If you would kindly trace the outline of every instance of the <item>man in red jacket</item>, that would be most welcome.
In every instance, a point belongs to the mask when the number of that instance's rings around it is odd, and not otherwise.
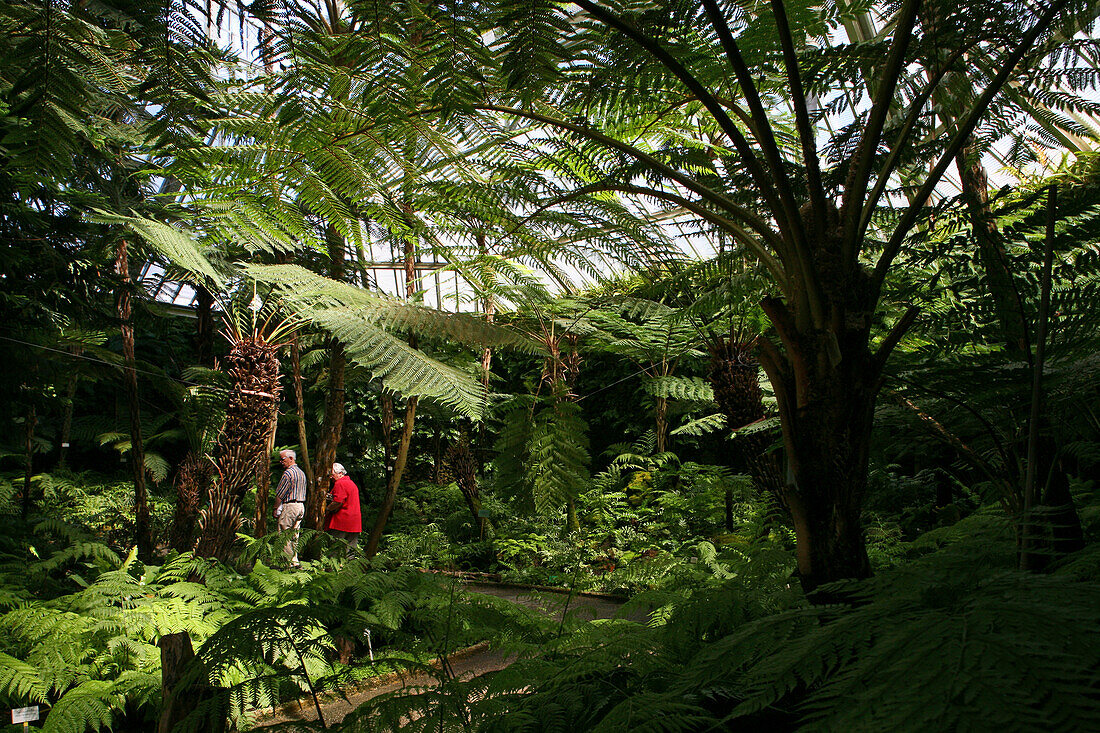
[[[347,557],[353,557],[356,553],[361,527],[361,518],[358,488],[348,476],[342,464],[334,462],[331,474],[334,484],[330,493],[331,499],[326,509],[324,526],[328,532],[344,541],[347,546]]]

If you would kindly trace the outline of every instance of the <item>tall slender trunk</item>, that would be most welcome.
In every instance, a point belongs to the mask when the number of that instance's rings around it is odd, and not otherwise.
[[[482,350],[481,367],[481,380],[487,395],[491,373],[492,357],[492,348],[486,345]],[[496,304],[490,289],[495,283],[491,273],[487,276],[491,279],[486,285],[487,294],[483,300],[483,306],[487,323],[493,323],[495,319]],[[479,254],[484,257],[489,253],[484,232],[479,231],[476,236]],[[477,445],[479,449],[484,443],[486,421],[482,420],[479,424]]]
[[[1032,364],[1031,346],[1025,311],[1020,292],[1016,285],[1004,243],[989,203],[988,177],[979,157],[976,145],[972,141],[961,150],[956,159],[962,193],[970,219],[972,232],[978,247],[979,257],[996,314],[1004,335],[1006,350],[1011,358]]]
[[[395,412],[392,394],[383,392],[380,398],[380,417],[382,437],[382,442],[384,453],[384,463],[383,467],[387,486],[394,471],[395,459],[395,453],[393,443],[393,426],[395,419]]]
[[[375,555],[394,503],[406,465],[412,438],[418,400],[415,396],[407,397],[405,415],[401,436],[393,469],[388,476],[386,491],[367,545],[366,557],[370,558]],[[404,250],[405,281],[406,299],[411,300],[416,290],[416,272],[415,268],[416,244],[411,240],[406,240]],[[415,334],[409,336],[410,347],[416,349],[418,345]],[[411,212],[407,204],[406,209]]]
[[[412,437],[418,399],[413,395],[407,399],[404,421],[400,442],[397,452],[393,471],[388,480],[382,504],[369,538],[365,552],[367,559],[376,556],[382,535],[395,502],[402,476],[406,466]]]
[[[198,364],[207,367],[213,367],[214,335],[214,327],[213,310],[214,298],[208,289],[199,283],[196,287],[196,331],[195,335],[196,355]]]
[[[37,422],[36,408],[32,403],[28,408],[25,426],[24,463],[24,480],[21,515],[24,520],[28,518],[32,504],[31,495],[33,472],[33,451],[34,433]]]
[[[120,238],[116,254],[116,270],[121,280],[117,302],[117,312],[120,323],[124,360],[124,379],[129,406],[129,416],[131,439],[131,463],[134,482],[135,540],[139,556],[144,560],[150,560],[152,552],[151,526],[145,478],[144,453],[141,430],[139,396],[137,380],[134,331],[131,321],[132,310],[128,256],[128,241],[124,238]]]
[[[296,422],[299,447],[299,461],[307,480],[307,496],[312,495],[316,483],[309,459],[309,454],[306,425],[303,382],[300,361],[300,347],[297,334],[291,341],[291,357],[293,380],[295,395]]]
[[[65,399],[63,410],[62,424],[59,439],[58,468],[64,471],[67,467],[67,459],[70,446],[72,427],[72,422],[74,414],[76,389],[78,384],[78,376],[75,368],[70,374],[66,382]],[[75,356],[79,356],[83,349],[78,346],[73,346],[68,350]]]
[[[657,397],[655,414],[656,448],[657,453],[664,453],[667,449],[668,427],[668,421],[667,416],[669,404],[668,397]]]
[[[321,478],[330,474],[342,436],[345,416],[345,387],[346,353],[343,345],[333,339],[329,346],[328,380],[326,385],[325,411],[316,447],[312,473],[321,483]],[[345,277],[345,242],[333,226],[329,226],[326,232],[329,259],[330,277],[335,280],[343,281]],[[308,495],[304,525],[311,528],[322,529],[324,506],[324,487],[318,485],[317,490]]]

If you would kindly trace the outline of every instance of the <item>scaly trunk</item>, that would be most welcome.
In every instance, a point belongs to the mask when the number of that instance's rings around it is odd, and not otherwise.
[[[131,463],[135,492],[134,510],[135,514],[135,541],[139,557],[146,561],[151,560],[152,548],[151,526],[145,479],[144,454],[141,430],[139,396],[136,372],[135,339],[131,318],[132,313],[127,239],[121,238],[116,253],[116,270],[121,280],[117,302],[117,313],[120,323],[124,361],[124,379],[129,407],[129,416],[131,440]]]
[[[656,437],[656,449],[657,453],[665,453],[667,449],[668,426],[667,415],[669,402],[667,397],[657,397],[655,421]]]
[[[868,577],[871,573],[861,522],[861,506],[866,483],[874,397],[862,384],[850,382],[823,389],[818,401],[796,411],[789,433],[794,485],[785,489],[784,498],[791,512],[796,534],[796,553],[800,579],[806,592],[812,592],[823,584],[842,579]]]
[[[173,522],[170,532],[170,546],[180,552],[186,552],[193,549],[195,541],[195,527],[201,504],[210,484],[211,465],[205,456],[189,452],[178,469],[175,480],[176,496],[176,503]]]
[[[226,560],[242,523],[240,508],[243,498],[260,472],[270,470],[268,445],[271,426],[276,418],[280,391],[277,346],[269,343],[259,334],[253,333],[235,340],[225,360],[226,371],[232,376],[234,383],[226,413],[226,420],[215,451],[217,479],[210,493],[210,503],[201,510],[199,518],[199,536],[195,548],[196,556]]]
[[[267,533],[266,524],[270,510],[269,506],[271,477],[271,471],[266,469],[261,465],[258,470],[254,527],[254,537],[261,538]],[[265,455],[270,457],[273,450],[277,425],[277,414],[270,425],[267,438]]]
[[[795,528],[797,564],[802,586],[816,601],[829,601],[828,594],[814,593],[821,585],[843,579],[869,577],[871,571],[860,517],[866,484],[875,401],[881,385],[881,372],[887,357],[917,317],[918,309],[910,308],[892,327],[873,355],[870,349],[870,331],[877,295],[865,270],[853,259],[846,260],[845,250],[859,251],[859,247],[843,247],[838,217],[828,214],[826,231],[809,241],[818,271],[817,314],[810,312],[811,295],[792,288],[790,303],[769,296],[761,303],[783,348],[766,338],[759,339],[759,359],[775,390],[792,482],[784,488],[783,497],[790,510]],[[805,221],[807,230],[813,233],[812,222]]]
[[[757,336],[732,333],[728,336],[712,336],[708,341],[710,364],[707,377],[712,387],[719,409],[726,418],[728,429],[738,429],[764,419],[766,412],[758,378],[759,364],[752,352],[757,342]],[[769,451],[775,435],[769,431],[740,435],[734,440],[730,463],[734,469],[744,471],[750,475],[758,489],[767,492],[778,504],[783,502],[783,475],[782,456],[777,452]],[[727,530],[733,530],[733,490],[727,490],[725,520]]]
[[[487,519],[479,515],[482,506],[477,479],[478,465],[470,445],[469,431],[464,428],[458,439],[449,446],[446,456],[446,462],[450,469],[471,513],[473,525],[479,528],[482,536],[486,527]]]

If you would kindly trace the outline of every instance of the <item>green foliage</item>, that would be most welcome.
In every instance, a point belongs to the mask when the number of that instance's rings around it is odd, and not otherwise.
[[[544,517],[559,509],[569,500],[575,498],[586,485],[588,460],[586,429],[579,406],[568,401],[539,407],[524,400],[516,400],[511,410],[506,413],[494,449],[496,453],[495,464],[497,486],[501,490],[522,500]]]

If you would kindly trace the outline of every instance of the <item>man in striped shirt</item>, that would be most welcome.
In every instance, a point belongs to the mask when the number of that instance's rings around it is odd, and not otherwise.
[[[307,484],[306,475],[296,464],[296,453],[292,450],[282,450],[279,455],[284,471],[276,488],[275,497],[275,514],[279,530],[284,531],[293,528],[295,531],[292,539],[287,542],[284,551],[294,569],[300,567],[297,551],[298,534],[304,514]]]

